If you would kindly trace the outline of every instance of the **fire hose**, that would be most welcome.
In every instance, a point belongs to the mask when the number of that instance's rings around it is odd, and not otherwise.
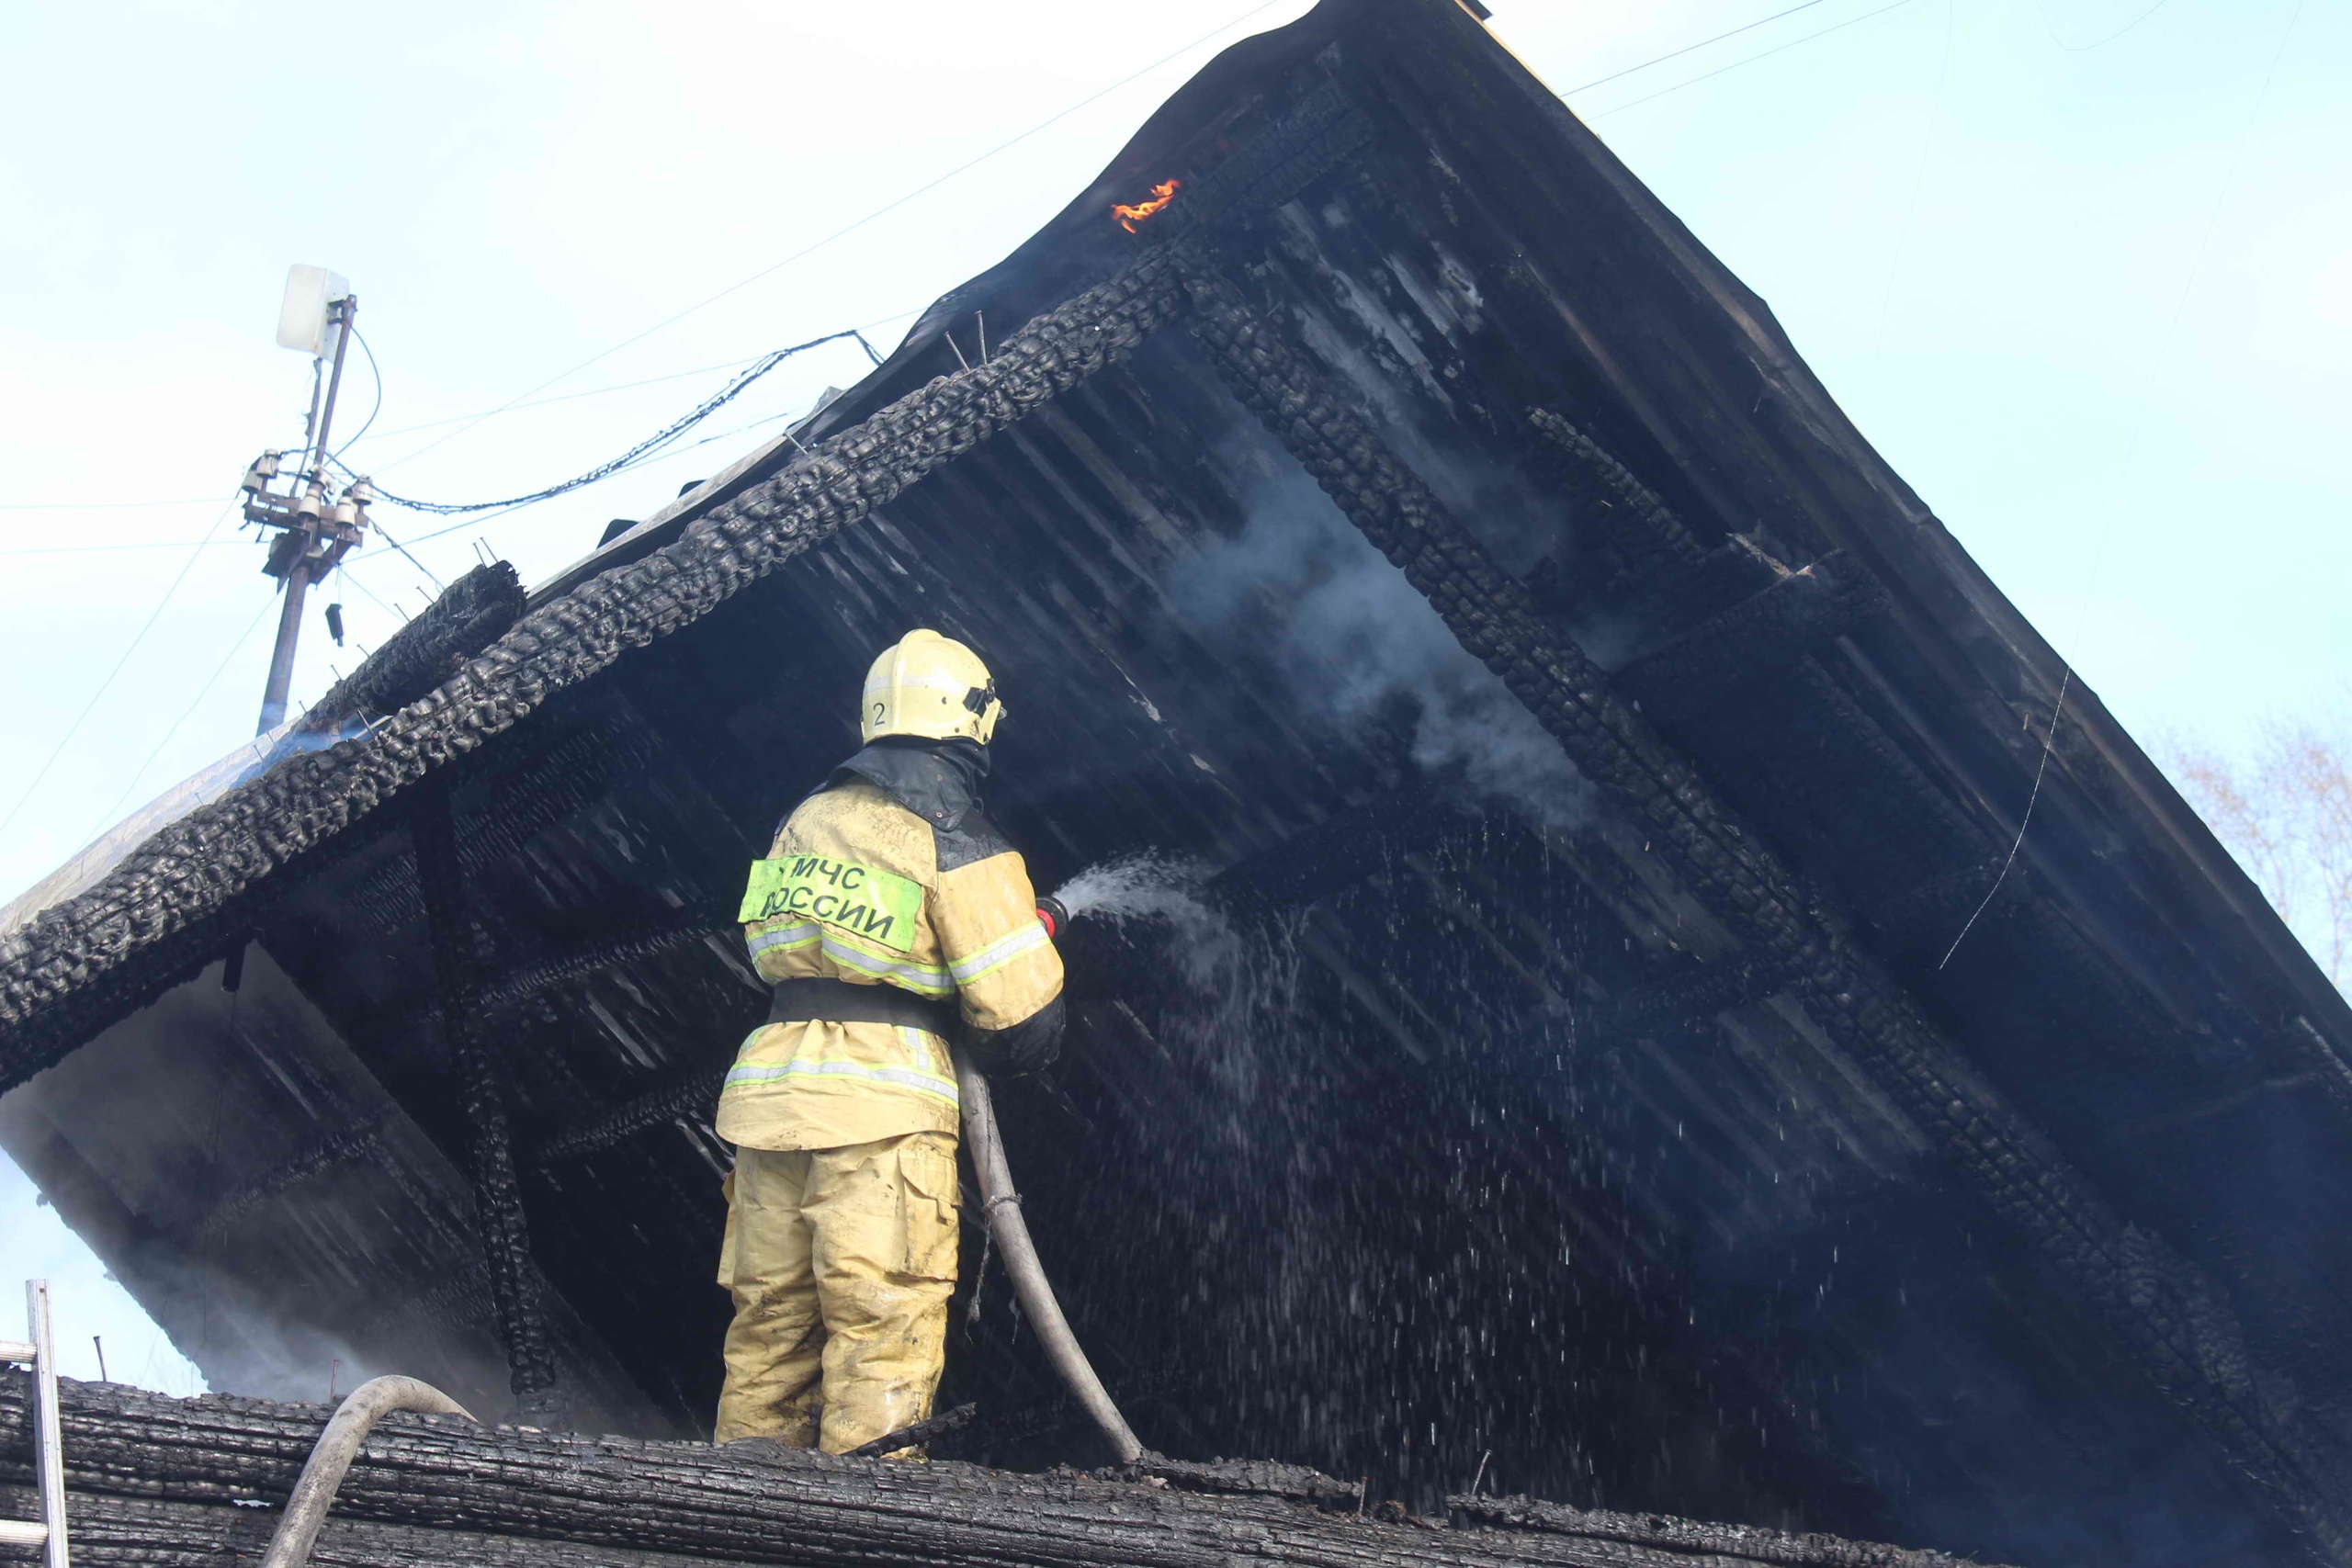
[[[382,1416],[397,1410],[473,1416],[445,1393],[420,1381],[403,1376],[380,1376],[359,1385],[340,1404],[303,1468],[263,1561],[263,1568],[300,1568],[307,1563],[338,1488],[368,1433]]]
[[[981,1192],[984,1218],[1021,1306],[1052,1366],[1109,1443],[1120,1464],[1135,1464],[1146,1452],[1100,1381],[1067,1322],[1035,1253],[1005,1155],[988,1083],[960,1046],[953,1052],[967,1139]]]

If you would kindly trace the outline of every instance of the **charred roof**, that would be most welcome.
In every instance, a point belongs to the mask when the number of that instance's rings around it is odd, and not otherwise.
[[[534,592],[517,618],[446,615],[462,665],[419,697],[267,766],[0,940],[0,1136],[216,1380],[264,1393],[285,1344],[328,1345],[491,1393],[508,1362],[556,1368],[577,1403],[648,1431],[695,1427],[716,1385],[718,1145],[707,1128],[712,1081],[761,1002],[721,932],[776,815],[855,741],[845,700],[874,648],[920,623],[980,647],[1007,693],[996,805],[1044,886],[1139,851],[1188,863],[1216,930],[1136,922],[1073,936],[1077,1040],[1067,1072],[1004,1097],[1031,1214],[1080,1327],[1147,1437],[1175,1451],[1264,1453],[1442,1497],[1483,1466],[1504,1490],[2052,1561],[2352,1561],[2345,1470],[2352,1378],[2352,1014],[2143,753],[1846,420],[1756,299],[1467,11],[1441,0],[1328,0],[1303,21],[1228,50],[1159,111],[1091,186],[1006,262],[941,299],[891,359],[808,423]],[[1000,1311],[982,1313],[951,1374],[1006,1409],[1048,1397]],[[991,1457],[1037,1457],[1059,1438],[1005,1431]]]

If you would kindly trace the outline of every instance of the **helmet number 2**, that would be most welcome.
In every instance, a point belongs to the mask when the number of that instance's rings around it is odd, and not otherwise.
[[[873,705],[873,711],[871,722],[873,726],[878,727],[885,721],[886,705],[877,701]]]

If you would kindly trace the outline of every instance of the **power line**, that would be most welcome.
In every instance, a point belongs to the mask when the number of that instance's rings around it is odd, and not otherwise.
[[[1804,0],[1803,3],[1716,35],[1567,90],[1562,96],[1569,96],[1644,71],[1659,64],[1822,4],[1826,0]]]
[[[794,416],[777,412],[647,458],[633,467],[642,468],[680,457],[703,446],[725,441]],[[548,497],[525,498],[484,516],[468,518],[413,538],[413,543],[423,544],[470,527],[477,527],[497,518],[538,503]]]
[[[209,496],[171,500],[97,502],[48,502],[0,503],[0,511],[132,510],[211,504],[218,497]]]
[[[371,438],[380,440],[473,420],[477,421],[503,412],[518,412],[726,370],[732,370],[755,362],[756,356],[614,385],[507,405],[502,409],[453,416],[401,427],[379,434]]]
[[[116,820],[125,803],[131,798],[141,781],[187,720],[191,717],[268,614],[274,601],[265,599],[253,619],[232,641],[226,655],[189,705],[160,739],[111,807],[98,818],[85,837],[94,838]]]
[[[418,559],[399,541],[391,536],[379,524],[376,527],[376,534],[435,583],[436,589],[446,589],[446,584]]]
[[[192,541],[168,541],[30,547],[25,548],[0,549],[0,557],[17,557],[80,554],[132,550],[175,548],[198,548],[236,544],[243,542],[232,538]]]
[[[338,573],[342,580],[356,589],[388,614],[399,616],[404,622],[410,617],[379,596],[356,572],[338,566]]]
[[[1917,4],[1920,0],[1894,0],[1889,4],[1792,40],[1679,83],[1671,86],[1604,110],[1589,118],[1599,118],[1616,114],[1816,39],[1877,17]]]
[[[683,446],[664,450],[656,455],[649,455],[625,471],[631,471],[666,460],[716,441],[725,440],[746,432],[764,426],[789,416],[786,414],[776,414],[764,417],[712,436],[708,436]],[[482,525],[497,518],[538,503],[548,497],[519,498],[514,502],[481,516],[471,518],[465,522],[440,528],[413,538],[413,542],[421,544],[443,537],[465,528]],[[883,361],[869,342],[863,337],[863,333],[919,312],[908,310],[870,321],[853,330],[858,335],[861,345],[877,365]],[[422,570],[425,570],[414,556],[394,542],[396,547]],[[757,361],[737,361],[737,365],[753,364]],[[559,398],[544,400],[549,402],[565,400]],[[655,380],[676,378],[676,377],[651,378]],[[625,387],[609,389],[604,390],[627,389]],[[683,375],[699,374],[703,372],[686,372]],[[377,530],[380,536],[383,532],[379,525]],[[729,367],[722,366],[707,368],[726,368]],[[592,394],[582,393],[570,396],[584,396]],[[627,384],[630,386],[648,384],[642,383]],[[392,542],[386,534],[387,542]],[[425,575],[432,576],[428,570]],[[607,473],[606,478],[615,476]]]
[[[2169,0],[2157,0],[2123,27],[2091,43],[2077,45],[2068,44],[2059,37],[2048,16],[2046,7],[2037,0],[2037,11],[2052,40],[2062,50],[2070,52],[2086,52],[2102,48],[2132,31],[2165,6]]]
[[[217,515],[204,540],[194,549],[117,661],[5,817],[0,819],[0,833],[11,826],[117,678],[164,611],[223,521],[237,508],[237,502],[232,499]]]
[[[402,464],[473,428],[476,424],[515,407],[526,399],[808,256],[995,157],[1225,32],[1281,4],[1284,0],[1263,0],[1258,5],[1092,95],[1068,107],[1037,124],[792,254],[526,390],[458,430],[379,468],[379,472]]]
[[[731,378],[727,385],[666,427],[641,441],[619,456],[573,478],[524,495],[488,502],[458,503],[414,500],[376,486],[379,499],[412,511],[446,516],[510,510],[576,491],[635,466],[663,448],[730,401],[782,363],[797,355],[832,342],[854,338],[876,366],[882,358],[855,327],[767,354]]]
[[[1942,119],[1956,14],[1957,0],[1945,0],[1946,15],[1935,93],[1914,179],[1887,272],[1872,336],[1874,355],[1881,351],[1895,285],[1911,233],[1929,163]]]

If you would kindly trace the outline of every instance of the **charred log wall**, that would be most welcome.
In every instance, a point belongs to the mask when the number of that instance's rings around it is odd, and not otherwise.
[[[1943,1555],[1683,1521],[1589,1515],[1520,1500],[1464,1499],[1480,1522],[1473,1528],[1322,1508],[1283,1496],[1278,1477],[1235,1468],[1171,1467],[1184,1484],[1076,1475],[1017,1476],[961,1467],[570,1437],[522,1428],[480,1428],[461,1418],[394,1416],[379,1427],[345,1479],[314,1560],[328,1564],[657,1565],[715,1561],[846,1568],[880,1562],[942,1568],[1016,1562],[1048,1568],[1101,1568],[1136,1563],[1207,1568],[1242,1559],[1317,1568],[1369,1568],[1410,1562],[1482,1568],[1525,1562],[1663,1568],[1692,1559],[1819,1568],[1953,1568]],[[172,1401],[108,1386],[66,1384],[64,1429],[76,1560],[101,1568],[131,1563],[192,1564],[257,1551],[324,1422],[325,1409],[218,1399]],[[0,1392],[0,1498],[17,1501],[29,1459],[30,1427],[21,1375],[7,1373]],[[38,1550],[0,1546],[0,1560],[35,1561]]]

